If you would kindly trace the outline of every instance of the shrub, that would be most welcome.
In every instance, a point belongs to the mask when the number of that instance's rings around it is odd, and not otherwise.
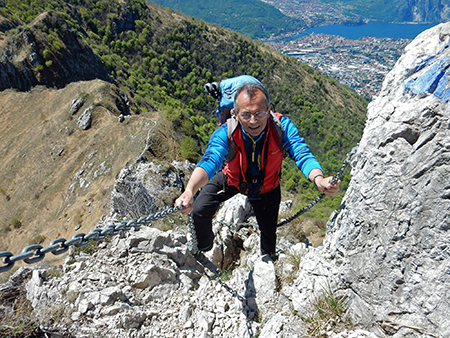
[[[33,239],[31,244],[42,244],[45,240],[47,238],[43,235],[36,235]]]
[[[63,48],[63,44],[62,43],[60,40],[54,40],[52,43],[52,51],[57,52],[58,52]]]
[[[197,143],[193,138],[189,137],[186,137],[181,141],[180,146],[180,152],[183,157],[184,158],[192,162],[197,162],[198,158],[198,147]]]
[[[42,54],[42,55],[45,60],[49,60],[52,59],[52,52],[47,48],[45,48]]]
[[[285,182],[284,185],[284,189],[288,190],[289,191],[295,192],[296,191],[296,187],[297,185],[293,178],[291,178]]]
[[[288,284],[292,283],[295,279],[300,266],[302,255],[297,252],[288,251],[285,258],[278,260],[279,269],[277,269],[282,271],[278,277],[281,283]],[[285,265],[293,267],[289,269],[284,269]]]
[[[59,278],[63,276],[63,274],[61,270],[55,269],[51,269],[47,271],[48,275],[49,276],[55,278]]]
[[[86,245],[79,247],[74,247],[74,252],[77,253],[81,252],[86,254],[91,255],[97,251],[99,246],[99,243],[94,240],[90,240]]]
[[[22,225],[21,221],[18,218],[14,217],[11,220],[11,225],[15,228],[17,229],[21,227]]]
[[[172,122],[179,122],[181,118],[182,114],[179,110],[173,109],[172,107],[168,107],[166,111],[165,115],[168,120]]]

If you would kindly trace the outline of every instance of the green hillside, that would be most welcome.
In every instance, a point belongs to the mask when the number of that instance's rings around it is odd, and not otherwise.
[[[322,164],[327,174],[332,174],[339,166],[345,155],[359,140],[363,130],[367,103],[351,90],[308,66],[299,64],[295,58],[289,58],[273,51],[261,43],[229,30],[146,3],[142,0],[113,1],[74,0],[70,2],[51,0],[4,0],[5,6],[0,8],[0,14],[14,22],[22,20],[25,28],[37,15],[48,9],[58,12],[69,23],[70,29],[77,31],[104,63],[116,83],[130,97],[131,113],[136,116],[158,111],[161,116],[159,139],[155,139],[152,147],[144,154],[150,161],[154,158],[161,160],[188,159],[196,162],[201,155],[212,132],[216,127],[214,118],[211,114],[217,102],[202,92],[205,83],[243,74],[250,74],[260,79],[271,92],[271,97],[277,111],[291,117]],[[316,191],[289,161],[284,167],[283,185],[286,191],[301,193],[305,201],[316,195]],[[62,31],[45,31],[51,42],[51,51],[47,50],[46,67],[52,67],[51,55],[60,53]],[[324,210],[337,207],[341,200],[336,197]],[[169,153],[165,147],[157,147],[168,142],[175,146]],[[6,31],[7,36],[23,28],[19,27]],[[343,193],[350,177],[347,172],[343,187]]]
[[[190,16],[205,20],[206,22],[215,23],[254,38],[267,38],[273,35],[277,35],[288,32],[296,31],[299,26],[296,20],[282,14],[278,9],[259,0],[250,0],[246,1],[232,0],[200,0],[194,1],[172,0],[152,0],[163,6],[177,10]]]

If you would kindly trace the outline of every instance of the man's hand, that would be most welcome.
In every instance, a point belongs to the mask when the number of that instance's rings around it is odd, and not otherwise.
[[[204,169],[200,167],[196,167],[189,180],[185,190],[175,201],[174,205],[178,206],[181,204],[184,208],[179,211],[183,214],[187,215],[192,211],[192,207],[194,202],[193,198],[197,191],[207,183],[209,179],[208,175]]]
[[[182,195],[176,199],[174,205],[177,206],[182,205],[183,207],[184,208],[180,210],[181,213],[185,215],[189,214],[192,210],[192,206],[194,201],[192,192],[188,190],[186,190]]]
[[[314,180],[316,182],[314,182],[319,190],[320,191],[324,193],[328,196],[333,196],[338,192],[341,181],[339,179],[335,184],[331,184],[333,177],[328,177],[326,178],[319,176]]]

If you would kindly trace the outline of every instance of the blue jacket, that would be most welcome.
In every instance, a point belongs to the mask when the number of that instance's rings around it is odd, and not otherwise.
[[[284,131],[284,146],[289,155],[295,162],[297,166],[307,178],[313,169],[322,169],[319,163],[311,152],[308,146],[300,135],[298,129],[288,117],[282,116],[281,121]],[[229,146],[227,136],[227,125],[224,124],[215,130],[210,139],[206,151],[197,166],[203,168],[211,179],[216,172],[222,168],[223,162],[230,149]]]

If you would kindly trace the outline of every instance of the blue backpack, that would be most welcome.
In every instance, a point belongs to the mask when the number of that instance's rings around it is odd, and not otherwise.
[[[208,83],[204,87],[205,92],[218,99],[218,107],[215,113],[218,121],[219,126],[227,122],[227,137],[230,150],[226,157],[226,161],[230,161],[236,154],[236,145],[232,137],[233,134],[237,126],[237,120],[233,117],[229,117],[224,114],[224,109],[227,108],[232,109],[234,105],[234,97],[239,87],[244,84],[250,82],[256,82],[264,86],[261,82],[252,76],[248,75],[243,75],[227,79],[221,81],[219,86],[218,82]],[[280,149],[284,149],[284,130],[280,121],[282,115],[271,113],[269,118],[275,127],[279,141]]]
[[[214,98],[218,100],[218,107],[215,112],[218,121],[218,125],[225,123],[227,118],[224,113],[224,109],[227,108],[232,109],[234,104],[234,97],[239,87],[245,83],[252,82],[256,82],[262,85],[262,83],[258,80],[252,76],[248,75],[243,75],[235,77],[222,80],[219,85],[217,82],[207,83],[204,87],[204,91],[209,94]]]

